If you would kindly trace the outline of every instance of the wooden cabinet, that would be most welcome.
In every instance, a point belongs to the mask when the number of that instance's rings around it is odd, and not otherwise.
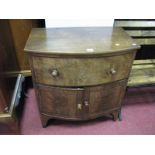
[[[6,53],[4,46],[3,46],[0,41],[0,134],[19,134],[19,128],[17,119],[19,119],[16,116],[17,113],[16,112],[17,108],[20,98],[22,86],[22,81],[23,83],[24,77],[21,75],[17,76],[19,77],[10,76],[7,74],[6,73],[8,70],[7,65],[8,67],[8,63],[10,63],[5,55],[5,51]]]
[[[36,27],[41,26],[40,21],[41,20],[21,19],[0,19],[0,134],[19,134],[19,130],[18,121],[19,117],[17,117],[18,112],[19,114],[18,104],[20,100],[21,93],[22,87],[22,83],[24,80],[24,76],[20,74],[29,75],[31,74],[28,62],[28,58],[26,54],[24,52],[24,47],[27,39],[32,28],[32,27]]]
[[[94,87],[72,88],[66,88],[47,86],[37,86],[37,95],[39,98],[39,106],[41,114],[42,115],[48,115],[53,117],[54,118],[66,119],[75,120],[87,120],[91,118],[95,118],[99,116],[101,116],[108,113],[109,111],[114,110],[114,111],[119,109],[121,105],[121,101],[123,96],[124,96],[125,88],[127,80],[123,80],[123,81],[116,82],[104,85]],[[46,121],[45,124],[43,125],[46,125]]]
[[[121,28],[102,27],[94,28],[96,27],[82,28],[67,28],[37,29],[33,29],[27,42],[25,49],[29,56],[30,64],[32,71],[33,80],[39,107],[43,127],[45,127],[49,119],[54,118],[72,120],[89,120],[109,114],[113,114],[114,120],[116,120],[121,109],[121,102],[123,98],[127,82],[136,50],[140,48]]]
[[[31,74],[27,56],[24,52],[24,47],[32,28],[35,27],[43,27],[44,25],[44,20],[34,19],[0,19],[0,41],[3,46],[4,46],[5,54],[4,53],[3,58],[5,57],[8,62],[7,63],[7,72],[12,76],[18,76],[18,74],[30,75]]]
[[[40,100],[39,105],[41,113],[46,114],[47,114],[59,117],[75,119],[78,117],[78,111],[77,111],[79,103],[81,105],[82,105],[82,101],[84,90],[85,89],[79,88],[81,89],[75,88],[61,88],[53,87],[41,86],[37,88],[38,92],[38,96],[40,96]],[[42,104],[43,102],[48,103],[46,104]],[[82,110],[82,107],[81,108]]]
[[[115,19],[115,21],[114,26],[118,27],[122,27],[135,41],[141,45],[141,49],[139,50],[138,51],[135,58],[136,59],[133,63],[133,64],[129,80],[128,85],[130,87],[144,86],[147,85],[147,86],[155,84],[155,53],[154,55],[155,47],[155,19]]]
[[[127,80],[121,80],[123,81],[114,82],[109,84],[101,85],[103,86],[90,87],[88,91],[89,91],[89,95],[88,102],[90,103],[89,110],[89,116],[95,116],[104,115],[102,114],[110,111],[119,109],[121,105],[121,101],[124,95],[125,90],[126,86]]]
[[[45,57],[32,56],[31,59],[32,65],[33,65],[36,82],[39,83],[50,85],[67,86],[81,86],[101,84],[110,82],[115,81],[126,78],[129,74],[129,70],[125,68],[131,68],[132,63],[131,65],[130,59],[131,61],[134,57],[133,53],[128,53],[126,54],[106,57],[94,58],[67,58],[69,59],[61,58],[51,58],[44,56]],[[55,71],[57,75],[53,75],[54,73]],[[96,78],[91,78],[94,77]]]

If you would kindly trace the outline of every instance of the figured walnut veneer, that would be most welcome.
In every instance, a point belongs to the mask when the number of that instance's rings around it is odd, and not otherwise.
[[[116,120],[121,109],[121,104],[125,91],[127,82],[136,51],[140,47],[134,43],[132,39],[120,28],[104,27],[83,27],[79,28],[62,28],[40,29],[33,29],[26,44],[25,51],[28,52],[33,79],[35,89],[43,127],[45,127],[49,119],[53,118],[72,120],[85,120],[92,119],[109,114],[113,114],[114,120]]]

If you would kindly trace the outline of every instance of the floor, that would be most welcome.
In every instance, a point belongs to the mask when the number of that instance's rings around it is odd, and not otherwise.
[[[34,89],[30,88],[27,93],[27,97],[25,101],[23,114],[20,122],[20,130],[21,134],[26,135],[108,135],[154,135],[155,133],[155,87],[145,87],[141,88],[129,88],[127,92],[123,101],[122,113],[123,119],[122,121],[118,121],[114,122],[113,120],[106,118],[101,118],[85,122],[72,122],[56,120],[51,120],[49,124],[46,128],[42,128],[37,105],[37,101],[36,101]]]

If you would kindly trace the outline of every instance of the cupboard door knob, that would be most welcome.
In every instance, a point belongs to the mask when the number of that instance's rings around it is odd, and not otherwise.
[[[117,73],[115,69],[113,67],[110,71],[111,74],[114,75]]]
[[[9,110],[8,106],[4,108],[4,112],[8,113],[9,111]]]
[[[77,104],[77,107],[79,110],[82,109],[82,104]]]
[[[89,106],[89,104],[87,100],[85,100],[84,103],[85,106]]]
[[[50,72],[50,73],[52,76],[53,77],[57,77],[59,74],[58,70],[56,69],[52,69]]]

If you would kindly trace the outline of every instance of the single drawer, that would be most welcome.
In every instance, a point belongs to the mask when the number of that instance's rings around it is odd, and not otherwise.
[[[90,58],[56,58],[31,56],[32,67],[34,71],[33,74],[35,82],[38,83],[50,85],[61,86],[86,86],[97,85],[106,83],[123,79],[128,77],[134,56],[134,51],[129,53],[117,56],[102,57]]]

